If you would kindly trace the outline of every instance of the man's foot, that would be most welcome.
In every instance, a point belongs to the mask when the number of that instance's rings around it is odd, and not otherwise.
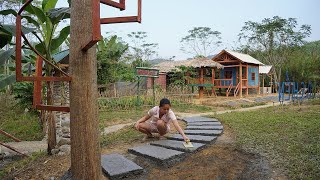
[[[141,140],[144,141],[148,141],[146,140],[151,139],[155,137],[152,135],[145,135],[143,139]]]

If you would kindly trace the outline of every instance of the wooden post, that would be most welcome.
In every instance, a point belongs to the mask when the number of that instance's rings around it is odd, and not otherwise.
[[[262,74],[262,94],[264,94],[264,74]],[[259,89],[259,93],[260,95],[260,91]],[[260,85],[259,86],[260,88]]]
[[[215,89],[214,85],[215,86],[214,80],[215,82],[215,71],[213,67],[212,70],[212,95],[216,96]]]
[[[73,176],[72,179],[82,180],[89,179],[96,180],[100,179],[102,175],[101,164],[101,157],[99,139],[98,108],[97,105],[97,98],[98,94],[97,85],[97,72],[96,49],[95,45],[86,51],[82,51],[82,48],[87,45],[93,34],[93,27],[92,27],[94,3],[100,3],[92,0],[71,0],[71,35],[70,58],[70,72],[72,79],[70,86],[70,121],[71,143],[71,171]]]
[[[204,82],[203,75],[203,68],[200,68],[200,80],[199,78],[200,82],[199,85],[200,83],[199,90],[199,97],[200,99],[203,98],[204,90],[204,88],[202,84],[204,83],[203,80]]]
[[[270,87],[271,91],[270,94],[272,94],[273,90],[273,85],[272,76],[271,74],[270,79],[271,84]]]
[[[246,96],[248,96],[249,92],[249,82],[248,84],[249,80],[249,75],[248,64],[246,64],[246,80],[247,78],[246,83]]]
[[[242,78],[242,64],[240,61],[239,70],[239,78],[240,82],[239,95],[241,99],[242,97],[242,85],[243,87]]]

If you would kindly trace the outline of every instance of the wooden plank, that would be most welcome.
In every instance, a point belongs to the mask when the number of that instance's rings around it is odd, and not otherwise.
[[[135,22],[139,22],[139,20],[138,16],[128,16],[124,17],[120,17],[106,18],[101,18],[100,21],[101,24],[109,24],[122,23]]]

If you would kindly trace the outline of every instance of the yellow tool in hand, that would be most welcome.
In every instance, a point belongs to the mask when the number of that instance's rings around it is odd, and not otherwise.
[[[188,141],[183,142],[184,147],[187,148],[193,148],[194,147],[190,141],[191,140],[186,140]]]

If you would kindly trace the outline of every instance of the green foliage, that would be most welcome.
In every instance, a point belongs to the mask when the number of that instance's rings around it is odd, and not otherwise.
[[[111,38],[107,38],[102,41],[101,40],[98,44],[98,50],[99,50],[97,54],[98,70],[98,84],[103,84],[112,83],[120,80],[129,81],[133,81],[134,79],[134,72],[132,68],[125,61],[122,57],[124,54],[128,49],[128,45],[120,41],[119,40],[117,36],[112,36]]]
[[[5,131],[22,140],[30,140],[28,141],[36,140],[40,140],[43,138],[42,129],[38,120],[37,113],[33,111],[25,112],[25,107],[19,104],[17,99],[16,101],[11,95],[0,94],[1,106],[0,111],[0,115],[1,119],[0,124],[1,129]],[[0,141],[9,142],[13,140],[1,135],[0,134]]]
[[[293,81],[302,82],[315,81],[320,82],[320,41],[314,41],[316,42],[311,42],[304,45],[298,48],[294,48],[288,58],[290,62],[284,65],[284,69],[288,70],[290,80]],[[286,72],[283,72],[282,76],[285,77],[284,74]]]
[[[218,31],[213,31],[211,28],[207,27],[194,27],[194,28],[188,31],[188,35],[182,38],[180,42],[181,42],[181,50],[186,53],[194,55],[196,57],[206,57],[212,53],[222,42],[220,41],[221,39],[221,33]]]
[[[196,73],[193,67],[179,66],[175,69],[169,74],[170,80],[171,81],[170,84],[182,86],[186,85],[186,82],[190,77],[191,76],[195,75]]]
[[[16,75],[1,75],[0,73],[0,89],[2,89],[6,87],[6,86],[14,83],[15,81],[16,83]]]
[[[99,109],[102,110],[130,110],[134,109],[138,107],[138,100],[136,96],[125,96],[127,97],[109,98],[102,98],[98,99]],[[140,105],[152,107],[153,105],[153,97],[151,96],[141,96],[139,100]]]
[[[30,107],[32,105],[33,99],[33,83],[23,82],[21,83],[17,83],[13,84],[13,92],[14,96],[18,101],[20,104],[26,107]]]
[[[223,124],[229,126],[235,134],[236,139],[236,143],[247,150],[265,155],[273,167],[281,168],[289,177],[289,179],[319,179],[320,175],[320,159],[319,143],[320,139],[319,132],[320,126],[319,105],[309,105],[299,107],[289,106],[283,108],[277,107],[272,107],[260,110],[245,112],[237,112],[224,114],[214,116],[221,120]],[[311,101],[314,104],[318,104],[320,99]]]
[[[263,22],[257,22],[247,21],[243,27],[239,35],[239,41],[244,45],[240,48],[242,52],[251,54],[258,59],[265,63],[269,65],[273,65],[274,69],[274,78],[276,81],[280,81],[284,66],[291,61],[290,57],[293,48],[298,47],[304,44],[306,37],[310,36],[311,32],[311,25],[302,25],[298,29],[298,24],[296,18],[290,18],[286,19],[278,16],[274,16],[273,18],[266,18],[261,21]]]

